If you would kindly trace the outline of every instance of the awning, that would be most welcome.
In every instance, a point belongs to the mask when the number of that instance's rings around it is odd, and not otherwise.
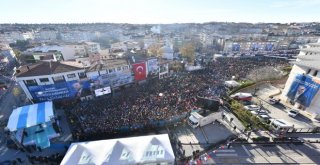
[[[9,118],[8,125],[7,123],[7,128],[11,131],[15,131],[19,129],[31,127],[36,125],[50,121],[50,118],[54,116],[53,111],[53,106],[52,102],[41,102],[43,103],[29,105],[21,107],[14,109]]]

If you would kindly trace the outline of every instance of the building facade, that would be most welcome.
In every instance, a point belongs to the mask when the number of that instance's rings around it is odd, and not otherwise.
[[[301,49],[296,61],[292,62],[294,64],[291,71],[282,94],[282,99],[293,104],[296,109],[304,110],[308,114],[310,118],[320,120],[320,91],[319,93],[320,86],[320,47],[316,47],[310,48],[308,44],[308,48]],[[318,44],[310,44],[313,45],[320,45]]]

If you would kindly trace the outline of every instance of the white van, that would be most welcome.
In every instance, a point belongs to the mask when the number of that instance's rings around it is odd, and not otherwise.
[[[290,129],[295,127],[293,126],[294,125],[290,123],[283,119],[270,119],[270,125],[272,128],[273,129],[278,132],[285,132]]]

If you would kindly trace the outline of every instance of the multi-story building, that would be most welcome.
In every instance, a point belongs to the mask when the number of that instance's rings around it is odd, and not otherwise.
[[[11,32],[0,32],[0,42],[3,43],[14,43],[18,40],[21,40],[34,39],[34,37],[33,32],[27,32],[13,31]]]
[[[319,93],[320,85],[320,47],[320,43],[313,44],[309,44],[306,48],[301,49],[300,53],[297,57],[297,61],[291,62],[294,64],[284,89],[282,93],[282,97],[285,101],[290,102],[294,104],[295,108],[303,110],[308,114],[310,118],[316,119],[320,119],[320,91]]]
[[[42,101],[62,99],[69,98],[73,98],[82,92],[83,88],[87,89],[86,84],[80,82],[82,78],[86,77],[85,73],[85,69],[79,63],[73,62],[45,62],[41,61],[34,64],[26,65],[21,67],[17,69],[15,74],[16,80],[25,93],[28,99],[35,101]]]
[[[92,53],[96,53],[101,51],[100,44],[95,42],[83,42],[82,45],[83,45],[85,49],[87,54]]]
[[[57,39],[58,32],[57,31],[48,29],[49,30],[43,29],[45,30],[41,30],[35,33],[35,40],[42,41],[53,41]]]

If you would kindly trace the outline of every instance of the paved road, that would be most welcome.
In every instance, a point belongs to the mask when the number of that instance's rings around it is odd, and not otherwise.
[[[297,116],[293,118],[294,117],[289,117],[288,114],[289,109],[287,106],[281,105],[272,105],[268,103],[269,96],[276,94],[280,94],[280,89],[279,89],[275,87],[270,84],[266,83],[267,84],[262,84],[257,88],[259,89],[256,93],[257,97],[254,97],[253,101],[257,104],[259,105],[261,103],[264,109],[268,110],[270,112],[269,114],[272,118],[283,119],[294,125],[295,128],[312,128],[316,126],[320,126],[320,123],[313,122],[313,121],[306,117],[300,114]],[[246,89],[242,92],[248,92],[253,93],[253,89]]]
[[[311,146],[307,144],[302,145],[284,144],[279,145],[267,146],[252,144],[240,145],[242,144],[233,145],[231,148],[222,148],[216,149],[212,151],[207,152],[211,159],[202,162],[205,164],[213,163],[218,164],[251,164],[260,163],[271,164],[275,163],[280,164],[320,164],[320,145],[318,144]]]

